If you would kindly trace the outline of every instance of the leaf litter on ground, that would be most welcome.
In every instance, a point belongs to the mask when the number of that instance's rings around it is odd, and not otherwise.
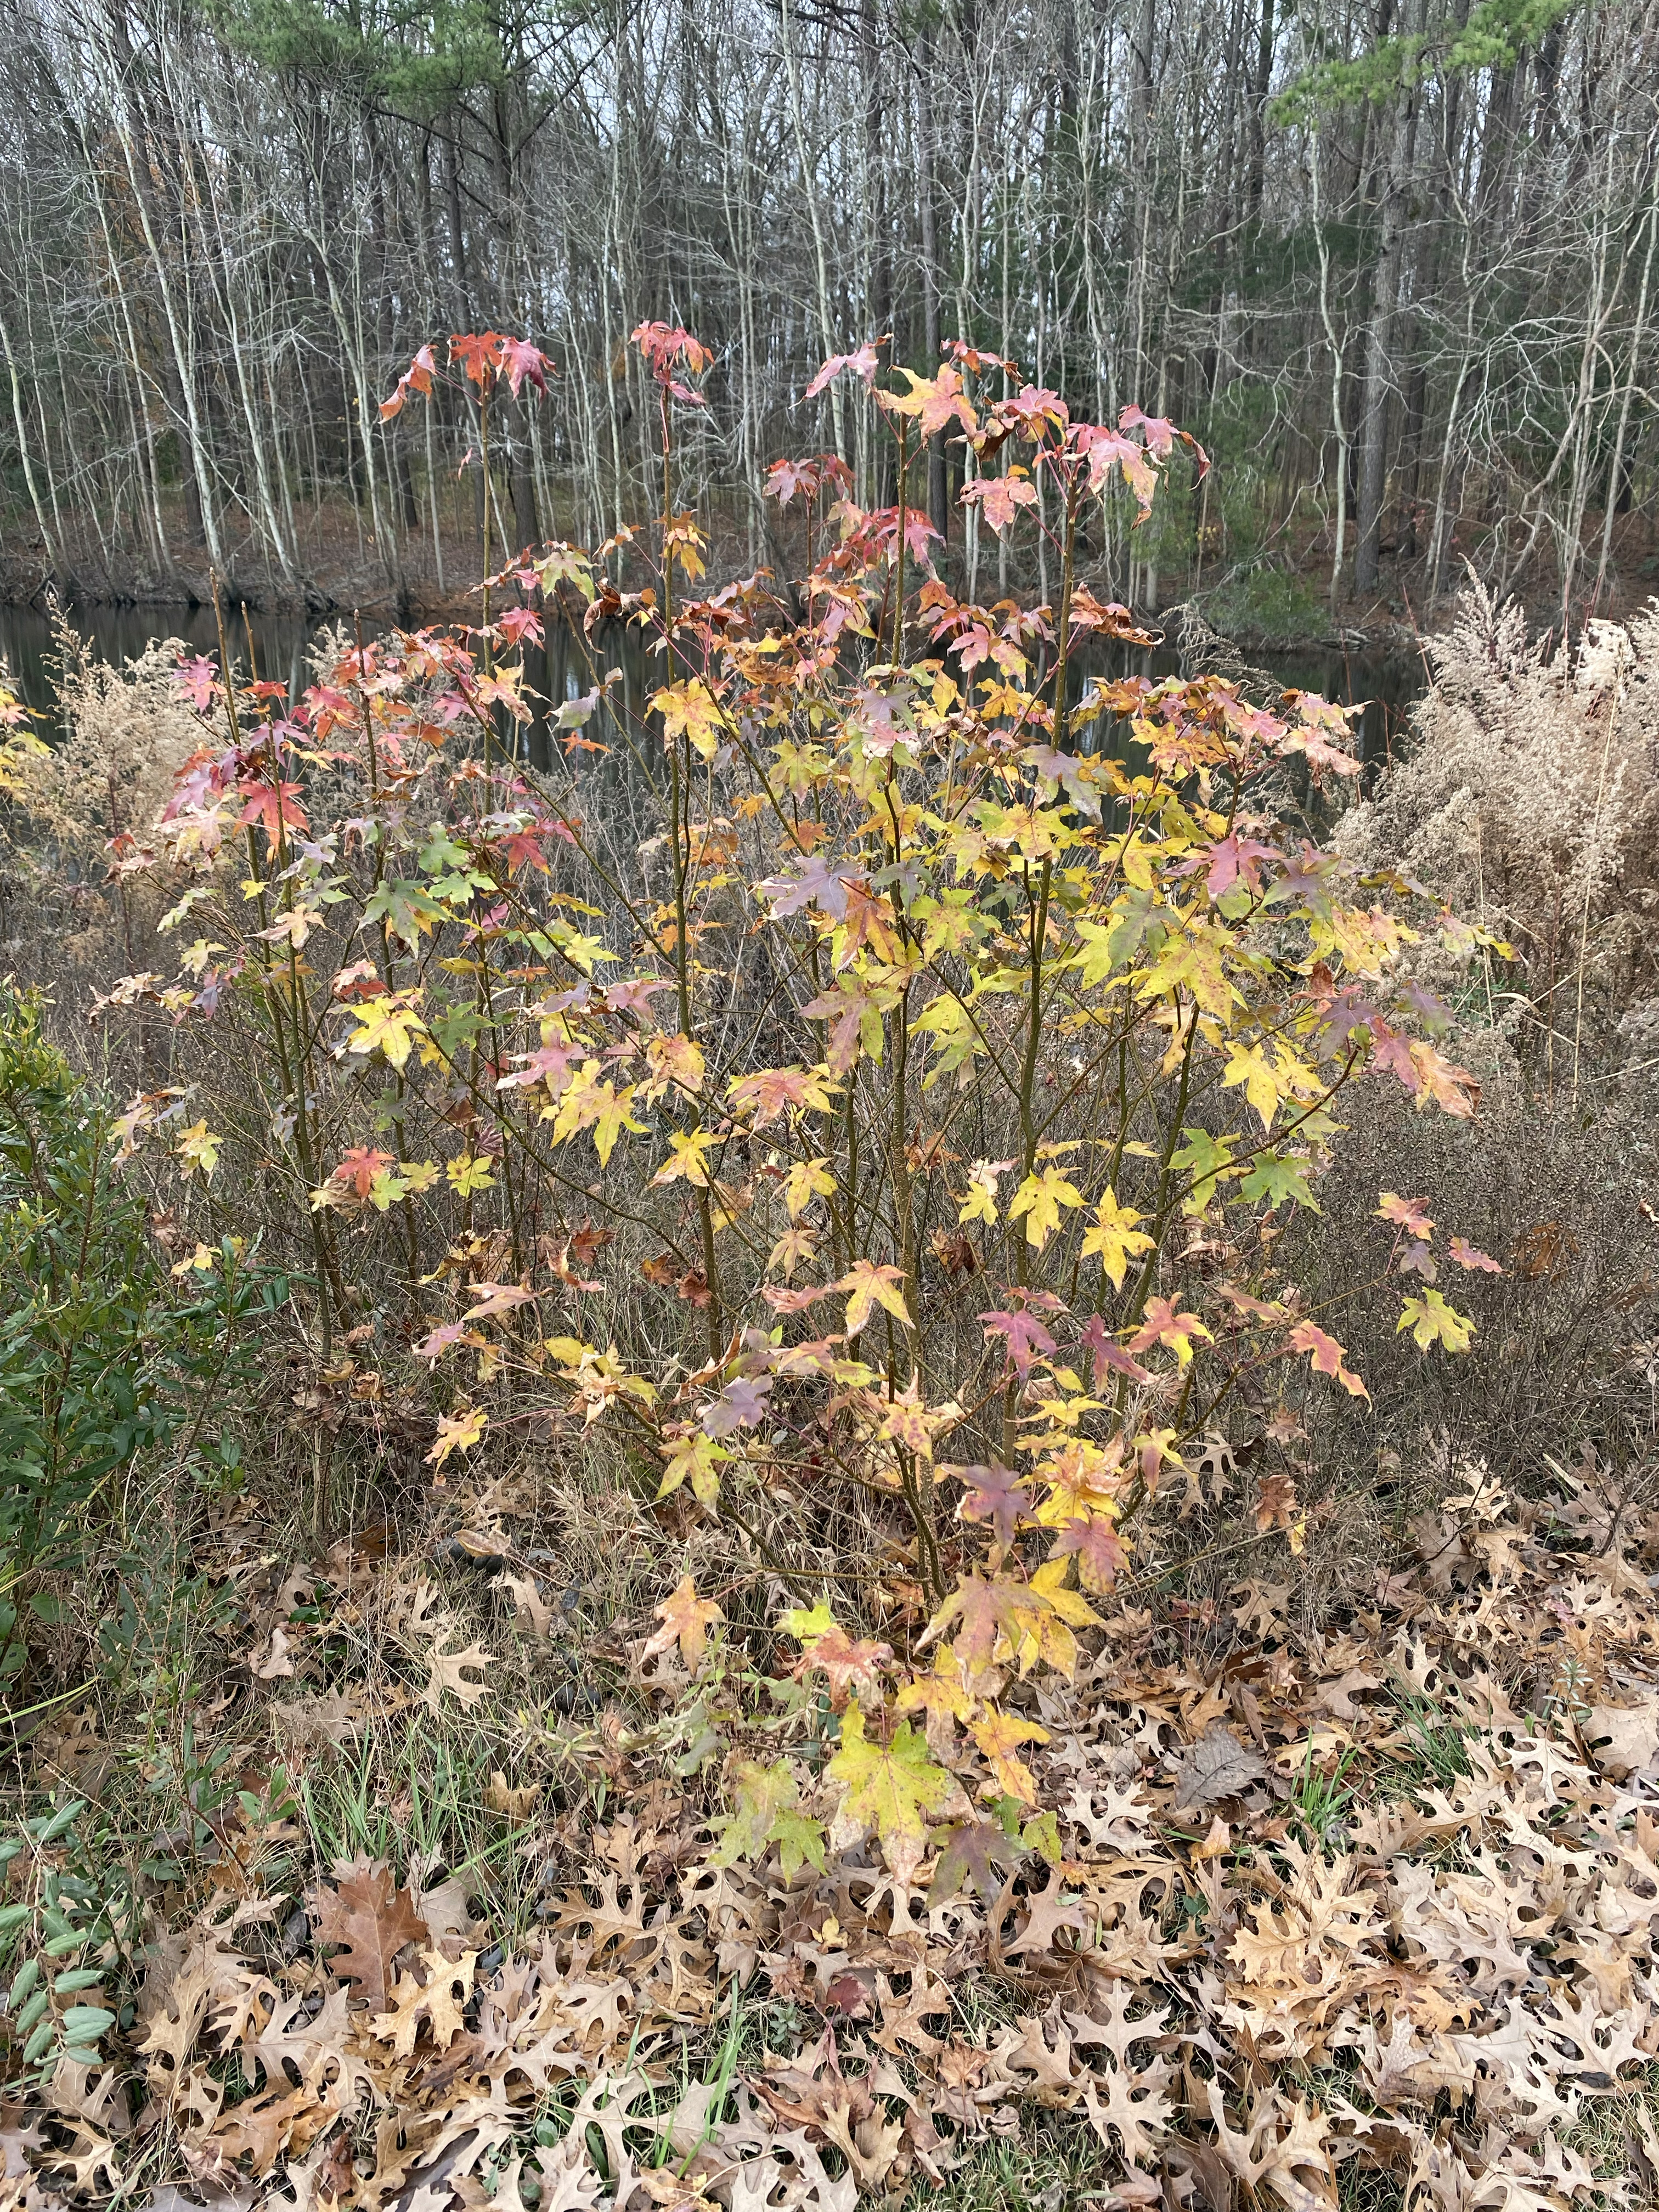
[[[538,1881],[531,1935],[492,1942],[486,1878],[359,1855],[302,1878],[291,1820],[220,1824],[195,1875],[155,1894],[126,2013],[87,2063],[15,2071],[0,2116],[3,2212],[122,2201],[156,2212],[538,2207],[539,2211],[852,2212],[859,2199],[945,2185],[964,2161],[1048,2118],[1088,2131],[1115,2205],[1186,2212],[1248,2203],[1334,2212],[1351,2171],[1432,2212],[1534,2212],[1654,2197],[1659,2143],[1645,2094],[1659,2068],[1653,1937],[1659,1902],[1659,1516],[1609,1521],[1586,1486],[1562,1503],[1431,1512],[1413,1525],[1417,1565],[1385,1576],[1340,1635],[1292,1626],[1290,1584],[1237,1584],[1210,1662],[1179,1656],[1150,1611],[1121,1610],[1073,1674],[1034,1693],[1017,1764],[1034,1796],[1011,1818],[1004,1745],[989,1747],[980,1804],[936,1802],[908,1723],[868,1735],[857,1694],[844,1689],[837,1753],[801,1785],[732,1757],[736,1820],[614,1707],[570,1739],[606,1785],[565,1806],[495,1770],[479,1792]],[[402,1686],[262,1685],[277,1741],[319,1765],[392,1711],[430,1719],[445,1690],[482,1699],[494,1656],[480,1644],[447,1656],[459,1627],[429,1581],[401,1582],[386,1562],[381,1625],[412,1656]],[[634,1691],[647,1705],[684,1703],[720,1611],[685,1578],[633,1640]],[[506,1576],[501,1615],[539,1641],[547,1612],[532,1581]],[[87,1733],[73,1714],[40,1741],[68,1755]],[[370,1604],[369,1579],[337,1560],[334,1584]],[[812,1848],[813,1790],[832,1820],[828,1852]],[[1611,2151],[1597,2107],[1623,2115]]]

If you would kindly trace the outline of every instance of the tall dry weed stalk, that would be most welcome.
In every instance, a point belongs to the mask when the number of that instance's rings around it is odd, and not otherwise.
[[[58,739],[47,746],[18,748],[5,776],[7,805],[0,817],[0,957],[8,970],[52,988],[63,1000],[146,965],[155,951],[154,925],[162,904],[133,867],[181,766],[200,742],[200,726],[174,680],[181,649],[177,640],[155,640],[119,669],[100,659],[59,610],[53,622]]]
[[[1553,1099],[1652,1059],[1659,1046],[1659,604],[1625,626],[1596,622],[1570,647],[1531,635],[1522,607],[1498,604],[1473,581],[1446,635],[1426,644],[1434,683],[1414,717],[1415,744],[1370,800],[1349,812],[1337,841],[1346,855],[1370,866],[1400,868],[1424,881],[1460,913],[1505,937],[1516,959],[1486,958],[1473,996],[1462,973],[1459,1017],[1504,1042],[1525,1086]],[[1449,981],[1454,955],[1446,953],[1425,981]]]
[[[1380,1176],[1422,1195],[1433,1215],[1455,1216],[1507,1269],[1469,1289],[1478,1329],[1469,1360],[1430,1373],[1401,1354],[1382,1301],[1358,1302],[1349,1333],[1378,1408],[1377,1448],[1401,1468],[1401,1500],[1431,1491],[1455,1468],[1482,1462],[1506,1480],[1552,1480],[1550,1467],[1587,1448],[1638,1492],[1659,1480],[1655,1411],[1659,1395],[1659,605],[1623,626],[1598,623],[1566,647],[1529,634],[1524,613],[1471,584],[1448,634],[1426,644],[1434,684],[1414,714],[1414,742],[1369,799],[1350,810],[1334,840],[1346,859],[1370,870],[1402,872],[1507,945],[1462,963],[1449,937],[1410,948],[1419,985],[1441,998],[1459,1054],[1483,1080],[1481,1116],[1454,1131],[1412,1114],[1376,1090],[1354,1097],[1348,1144],[1322,1193],[1324,1217],[1302,1224],[1315,1280],[1341,1282],[1353,1228]],[[1325,1423],[1316,1448],[1328,1461],[1350,1449]]]

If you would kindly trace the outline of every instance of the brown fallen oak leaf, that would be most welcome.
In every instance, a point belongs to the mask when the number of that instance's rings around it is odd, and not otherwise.
[[[376,2013],[386,2012],[394,1959],[407,1945],[429,1942],[429,1928],[416,1911],[410,1891],[398,1887],[386,1863],[360,1857],[341,1871],[337,1888],[319,1887],[308,1894],[307,1904],[319,1944],[337,1947],[330,1964],[337,1978],[352,1980]]]
[[[858,2075],[849,2081],[843,2075],[833,2028],[828,2028],[817,2042],[804,2049],[794,2062],[774,2067],[768,2074],[756,2077],[751,2086],[779,2119],[788,2124],[823,2130],[828,2112],[836,2109],[854,2125],[874,2112],[874,2101],[866,2081]]]
[[[554,1617],[553,1608],[543,1597],[532,1577],[506,1572],[496,1577],[494,1587],[506,1592],[512,1601],[517,1625],[543,1645],[550,1642]]]
[[[272,1627],[268,1638],[257,1645],[246,1656],[246,1662],[254,1679],[266,1682],[293,1676],[295,1670],[291,1656],[292,1640],[279,1624]]]
[[[473,1885],[462,1877],[453,1876],[417,1893],[415,1909],[442,1955],[453,1962],[468,1948],[479,1948],[483,1923],[474,1918],[471,1910]]]
[[[245,2157],[255,2179],[270,2174],[281,2155],[300,2156],[339,2118],[339,2105],[326,2089],[321,2094],[309,2084],[292,2089],[286,2081],[242,2102],[219,2118],[205,2146],[222,2171]]]
[[[429,1947],[421,1953],[422,1975],[411,1972],[400,1974],[391,1993],[388,2008],[370,2020],[371,2031],[377,2039],[392,2045],[395,2058],[409,2058],[413,2053],[422,2023],[428,2025],[435,2049],[444,2051],[465,2027],[465,2008],[471,1993],[477,1954],[469,1951],[452,1964]]]
[[[326,1746],[343,1747],[354,1741],[367,1724],[367,1716],[359,1703],[337,1689],[315,1695],[304,1695],[275,1705],[270,1711],[278,1735],[291,1752]]]
[[[1659,1697],[1651,1696],[1630,1707],[1599,1706],[1592,1710],[1580,1729],[1585,1744],[1601,1770],[1617,1778],[1651,1766],[1659,1753]]]
[[[540,1784],[531,1784],[517,1787],[509,1784],[503,1771],[493,1770],[483,1796],[484,1803],[489,1809],[514,1821],[521,1821],[529,1818],[540,1797]]]
[[[441,1641],[434,1644],[428,1655],[429,1671],[428,1685],[422,1694],[422,1701],[434,1713],[440,1711],[443,1692],[447,1690],[456,1694],[464,1706],[470,1707],[487,1694],[489,1684],[467,1679],[468,1672],[482,1674],[493,1662],[493,1656],[475,1643],[456,1652],[447,1651]]]
[[[41,2149],[45,2140],[39,2125],[31,2120],[27,2123],[20,2106],[0,2106],[0,2180],[25,2178],[31,2171],[25,2153]]]
[[[1176,1810],[1203,1810],[1226,1799],[1236,1797],[1267,1775],[1267,1767],[1259,1754],[1220,1723],[1212,1723],[1204,1735],[1190,1747],[1180,1768],[1173,1804]]]
[[[1384,1678],[1358,1667],[1350,1667],[1340,1675],[1320,1685],[1317,1709],[1331,1717],[1355,1724],[1363,1717],[1351,1702],[1352,1698],[1384,1687]]]
[[[1206,2086],[1217,2153],[1237,2182],[1257,2202],[1263,2185],[1288,2212],[1335,2212],[1337,2196],[1334,2168],[1328,2145],[1328,2128],[1321,2108],[1297,2099],[1293,2106],[1280,2094],[1271,2090],[1259,2096],[1240,2131],[1228,2125],[1220,2084],[1212,2082]]]

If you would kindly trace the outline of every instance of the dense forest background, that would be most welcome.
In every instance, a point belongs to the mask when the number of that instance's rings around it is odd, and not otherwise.
[[[1649,589],[1655,249],[1659,244],[1659,11],[1647,0],[1571,7],[1560,0],[1039,0],[994,11],[965,0],[5,0],[0,419],[9,589],[179,596],[218,571],[250,596],[432,602],[474,574],[485,498],[475,410],[454,395],[382,426],[377,405],[416,347],[448,331],[493,325],[532,338],[559,363],[548,392],[497,410],[489,490],[498,539],[597,538],[643,511],[656,423],[628,332],[656,315],[690,324],[717,353],[686,489],[720,502],[751,565],[789,557],[765,472],[781,453],[837,449],[866,502],[884,492],[868,409],[805,387],[827,354],[890,331],[894,360],[928,372],[954,334],[988,344],[1101,420],[1133,401],[1181,421],[1216,458],[1211,476],[1176,485],[1157,526],[1095,548],[1114,586],[1146,606],[1206,591],[1235,634],[1305,634],[1346,603],[1349,620],[1421,612],[1474,565],[1490,586],[1572,620]],[[933,518],[964,550],[950,508],[963,450],[938,439],[925,469]]]

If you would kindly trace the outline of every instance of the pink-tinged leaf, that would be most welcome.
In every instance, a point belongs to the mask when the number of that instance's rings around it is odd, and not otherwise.
[[[496,1090],[531,1087],[544,1082],[551,1097],[557,1097],[567,1085],[571,1066],[585,1056],[585,1048],[556,1042],[529,1054],[514,1056],[525,1063],[520,1070],[497,1077]]]
[[[805,1310],[820,1299],[830,1294],[827,1288],[791,1288],[767,1283],[762,1286],[761,1296],[775,1311],[781,1315],[791,1315]]]
[[[554,368],[553,362],[527,340],[503,337],[500,345],[500,368],[507,376],[513,393],[517,398],[524,383],[528,382],[541,396],[546,396],[546,374]]]
[[[1147,447],[1158,459],[1167,459],[1179,434],[1173,422],[1166,418],[1148,417],[1137,404],[1125,405],[1120,414],[1119,429],[1126,434],[1137,428],[1141,430]]]
[[[1357,757],[1313,732],[1306,732],[1287,744],[1285,750],[1301,751],[1307,759],[1317,781],[1322,773],[1327,772],[1346,777],[1358,777],[1362,772],[1363,764]]]
[[[357,1146],[348,1149],[331,1172],[330,1180],[349,1190],[360,1200],[368,1200],[375,1176],[383,1170],[396,1165],[395,1157],[370,1147]]]
[[[1328,772],[1351,778],[1359,775],[1363,765],[1352,750],[1352,735],[1348,719],[1359,709],[1341,707],[1312,694],[1292,691],[1285,695],[1286,704],[1299,718],[1298,725],[1287,729],[1278,747],[1282,755],[1304,754],[1317,781]]]
[[[1018,362],[974,345],[958,336],[945,341],[941,349],[943,355],[958,365],[978,375],[988,369],[1000,369],[1011,379],[1019,376]]]
[[[198,714],[204,715],[210,711],[218,683],[218,671],[215,662],[199,656],[191,660],[181,660],[173,672],[173,682],[180,692],[188,698]]]
[[[469,1323],[497,1316],[534,1301],[535,1296],[526,1285],[504,1285],[486,1281],[470,1285],[467,1295],[474,1301],[465,1318]]]
[[[817,1071],[794,1066],[763,1070],[738,1079],[730,1085],[728,1096],[734,1109],[750,1116],[754,1128],[762,1129],[781,1119],[786,1112],[811,1104],[822,1107],[824,1102],[823,1077]]]
[[[1137,526],[1151,514],[1158,481],[1157,471],[1145,448],[1129,439],[1101,425],[1078,425],[1071,434],[1077,448],[1088,460],[1091,491],[1103,494],[1115,470],[1119,471],[1138,504]]]
[[[856,1691],[868,1706],[878,1705],[884,1697],[879,1673],[892,1662],[892,1648],[886,1643],[853,1638],[836,1623],[811,1634],[810,1642],[792,1671],[798,1679],[815,1670],[825,1674],[830,1685],[832,1706],[838,1711],[844,1711],[849,1694]]]
[[[649,1003],[651,996],[672,988],[668,982],[660,979],[647,977],[627,979],[612,985],[604,993],[605,1004],[611,1011],[627,1012],[643,1022],[653,1019]]]
[[[1375,1009],[1351,986],[1340,993],[1329,993],[1316,1000],[1321,1024],[1320,1049],[1326,1057],[1346,1055],[1349,1049],[1349,1040],[1356,1031],[1369,1033],[1372,1023],[1376,1018]]]
[[[1281,720],[1265,709],[1237,698],[1229,691],[1222,696],[1224,718],[1229,731],[1243,740],[1276,744],[1285,735],[1285,726]]]
[[[1411,1042],[1396,1032],[1380,1017],[1373,1017],[1369,1024],[1373,1042],[1370,1059],[1373,1068],[1394,1073],[1415,1097],[1423,1091],[1423,1078],[1412,1054]]]
[[[1232,1282],[1220,1281],[1215,1286],[1218,1294],[1227,1301],[1238,1313],[1272,1327],[1282,1323],[1287,1317],[1285,1307],[1278,1302],[1262,1300]]]
[[[1053,1334],[1035,1315],[1028,1311],[988,1311],[978,1315],[988,1343],[1000,1336],[1005,1342],[1007,1358],[1023,1382],[1028,1376],[1034,1363],[1039,1358],[1046,1359],[1053,1356],[1057,1347]]]
[[[908,557],[920,564],[927,561],[929,544],[941,540],[941,534],[924,513],[914,507],[906,507],[904,538]],[[898,509],[894,507],[879,510],[871,519],[874,536],[880,550],[890,552],[898,533]]]
[[[1401,989],[1401,997],[1427,1026],[1437,1032],[1444,1030],[1450,1024],[1450,1011],[1444,1002],[1416,977],[1407,979]]]
[[[1036,507],[1037,495],[1035,486],[1024,477],[1012,474],[978,478],[966,484],[960,494],[960,503],[965,506],[977,505],[987,523],[1000,538],[1016,520],[1020,509]]]
[[[1097,1391],[1103,1388],[1109,1375],[1115,1373],[1139,1384],[1151,1380],[1148,1371],[1109,1334],[1100,1314],[1091,1315],[1082,1335],[1080,1348],[1087,1348],[1092,1358],[1094,1387]]]
[[[856,692],[845,725],[849,733],[856,733],[867,752],[886,757],[896,744],[914,734],[907,715],[905,701],[874,685],[865,685]]]
[[[1427,1242],[1431,1238],[1435,1224],[1427,1212],[1428,1202],[1425,1198],[1407,1199],[1391,1191],[1382,1191],[1375,1213],[1376,1218],[1390,1223],[1404,1230],[1410,1237]]]
[[[872,386],[879,366],[876,346],[885,341],[866,342],[853,352],[832,356],[823,362],[807,386],[805,396],[810,399],[817,397],[842,373],[849,370],[862,380],[867,387]]]
[[[297,799],[301,787],[297,782],[282,781],[276,786],[245,779],[236,788],[246,804],[239,826],[244,828],[262,827],[272,848],[280,843],[283,829],[308,830],[308,820]]]
[[[706,1435],[717,1440],[741,1427],[757,1427],[765,1416],[774,1378],[767,1374],[756,1378],[738,1376],[726,1385],[720,1396],[702,1407],[699,1423]]]
[[[763,489],[765,495],[777,499],[781,506],[788,505],[797,495],[809,500],[817,495],[822,481],[818,468],[813,460],[781,458],[770,465],[767,474]]]
[[[1205,881],[1211,899],[1218,899],[1242,879],[1252,895],[1260,892],[1260,863],[1279,860],[1281,856],[1275,847],[1234,832],[1208,848],[1209,863]]]
[[[414,1354],[434,1364],[441,1354],[465,1340],[466,1328],[465,1322],[457,1322],[436,1327],[423,1340],[413,1346]]]
[[[810,903],[816,905],[838,921],[846,919],[848,884],[863,880],[857,865],[845,861],[830,862],[816,854],[798,862],[791,872],[763,880],[757,887],[758,893],[769,900],[773,921],[781,920],[801,911]]]
[[[998,419],[1020,429],[1027,437],[1037,439],[1046,427],[1063,430],[1069,422],[1069,411],[1064,401],[1051,389],[1027,386],[999,404],[995,410]]]
[[[1466,1269],[1502,1274],[1504,1271],[1501,1264],[1485,1252],[1471,1245],[1460,1237],[1453,1237],[1449,1243],[1449,1255],[1455,1262]]]
[[[1147,1299],[1139,1328],[1128,1340],[1128,1350],[1137,1353],[1164,1344],[1176,1352],[1180,1366],[1184,1367],[1190,1362],[1194,1341],[1213,1341],[1212,1333],[1200,1318],[1188,1312],[1176,1310],[1173,1299],[1156,1297]]]
[[[1090,1515],[1068,1521],[1058,1534],[1054,1549],[1057,1556],[1074,1553],[1079,1557],[1079,1577],[1085,1589],[1097,1595],[1109,1589],[1128,1563],[1127,1549],[1111,1522],[1103,1515]]]
[[[1345,1348],[1333,1337],[1310,1321],[1303,1321],[1292,1330],[1289,1340],[1291,1350],[1309,1354],[1314,1370],[1339,1382],[1352,1395],[1369,1399],[1369,1393],[1360,1378],[1346,1367]]]
[[[963,1519],[991,1525],[998,1545],[1005,1551],[1011,1545],[1021,1518],[1033,1510],[1033,1497],[1016,1472],[1000,1465],[945,1466],[937,1470],[939,1476],[953,1476],[963,1485],[965,1492],[958,1509]]]
[[[661,321],[641,322],[630,335],[631,342],[639,347],[656,380],[675,396],[696,405],[702,404],[700,397],[673,379],[672,371],[678,367],[693,374],[701,374],[713,363],[713,353],[682,326],[672,326]]]
[[[1419,1099],[1431,1098],[1454,1118],[1472,1119],[1480,1102],[1481,1083],[1470,1071],[1447,1060],[1430,1042],[1417,1038],[1408,1048],[1419,1083]]]
[[[542,619],[536,611],[525,607],[510,607],[499,617],[497,625],[501,634],[510,643],[520,643],[527,639],[532,645],[543,642],[544,631]]]

